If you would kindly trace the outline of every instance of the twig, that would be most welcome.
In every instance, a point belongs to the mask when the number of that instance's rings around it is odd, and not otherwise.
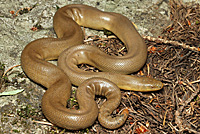
[[[7,73],[11,70],[16,67],[20,66],[22,65],[16,65],[12,67],[5,71],[3,75],[2,76],[3,78],[6,74]]]
[[[188,105],[188,103],[192,101],[192,98],[193,100],[195,96],[199,93],[200,89],[200,87],[193,93],[192,94],[190,97],[191,98],[188,98],[185,102],[179,109],[180,113],[182,111],[184,107]]]
[[[18,16],[18,13],[21,11],[26,10],[31,11],[35,6],[35,5],[32,7],[27,7],[19,9],[16,13],[15,16]]]
[[[185,43],[181,43],[177,41],[168,40],[164,39],[158,38],[147,36],[141,36],[145,39],[151,41],[156,41],[162,43],[175,45],[173,46],[180,46],[186,49],[188,49],[194,51],[200,52],[200,48],[195,47],[191,47]]]
[[[189,82],[192,84],[200,82],[200,79],[195,81]]]
[[[163,121],[163,126],[165,126],[166,117],[168,110],[166,110]]]
[[[180,83],[186,86],[186,88],[187,86],[189,90],[190,89],[193,93],[194,91],[189,85],[182,81],[180,81]]]
[[[179,127],[180,128],[179,131],[183,131],[184,129],[184,127],[182,123],[183,122],[180,115],[181,115],[181,113],[184,107],[188,105],[188,103],[192,101],[192,98],[193,100],[195,96],[199,93],[200,89],[200,87],[189,97],[191,98],[189,98],[184,102],[186,103],[182,103],[184,104],[179,108],[177,110],[175,113],[175,122]]]
[[[133,122],[126,131],[125,133],[128,133],[135,124],[136,124],[137,120],[135,122],[134,120],[134,124]]]
[[[33,122],[41,124],[53,126],[53,124],[48,122],[41,121],[37,121],[33,120]]]

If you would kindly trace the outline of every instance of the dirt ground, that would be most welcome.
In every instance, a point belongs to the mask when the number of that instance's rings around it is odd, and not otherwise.
[[[137,1],[134,2],[130,0],[125,2],[120,0],[112,1],[103,1],[93,0],[85,2],[81,1],[64,1],[60,0],[51,2],[41,1],[36,2],[32,1],[26,2],[22,0],[17,2],[7,0],[1,3],[0,20],[1,27],[0,60],[1,64],[0,73],[0,92],[5,92],[20,89],[24,89],[24,91],[18,94],[9,96],[0,96],[1,117],[0,124],[0,134],[9,133],[49,133],[53,134],[62,133],[132,133],[140,134],[145,133],[200,133],[200,96],[199,92],[200,74],[200,8],[198,2],[185,3],[181,1],[167,0],[157,0],[149,2],[149,0]],[[41,102],[42,96],[45,92],[44,88],[27,78],[19,65],[21,52],[28,43],[36,39],[44,37],[56,37],[52,25],[52,18],[58,7],[74,3],[79,4],[88,4],[107,11],[117,12],[126,16],[137,25],[139,33],[143,36],[148,48],[148,55],[147,62],[141,70],[133,74],[142,77],[151,77],[163,82],[164,86],[160,91],[146,93],[127,91],[122,91],[122,98],[120,106],[114,113],[118,113],[122,108],[129,108],[129,116],[125,124],[121,127],[115,130],[111,130],[104,128],[99,124],[98,120],[90,127],[80,131],[71,131],[54,126],[48,122],[42,113],[41,108]],[[127,50],[118,38],[108,35],[103,35],[105,33],[84,28],[85,36],[86,44],[95,45],[108,54],[121,56],[126,54]],[[97,71],[99,70],[88,65],[80,65],[81,68],[87,71]],[[96,98],[99,105],[106,99],[100,98]],[[73,95],[70,103],[74,104]],[[77,88],[73,86],[73,91]]]

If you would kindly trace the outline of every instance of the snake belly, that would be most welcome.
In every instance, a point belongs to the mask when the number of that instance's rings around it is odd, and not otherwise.
[[[67,129],[74,130],[83,129],[92,125],[98,116],[100,122],[105,128],[114,129],[120,127],[125,121],[128,115],[127,110],[124,110],[120,115],[115,118],[111,118],[111,113],[119,105],[121,98],[121,93],[119,89],[148,92],[149,91],[155,91],[161,89],[163,85],[161,82],[151,78],[126,75],[137,71],[145,64],[147,56],[147,50],[146,45],[141,37],[129,19],[119,14],[111,12],[104,12],[90,6],[84,5],[68,5],[61,8],[55,13],[53,20],[53,26],[58,38],[46,38],[38,39],[29,43],[24,49],[21,56],[21,64],[24,71],[30,79],[46,87],[47,89],[42,100],[42,110],[47,119],[56,125]],[[80,26],[82,26],[100,30],[106,29],[112,31],[126,46],[128,53],[124,56],[120,57],[107,55],[94,46],[82,45],[84,36]],[[76,97],[79,105],[79,110],[66,109],[67,101],[70,97],[71,93],[71,83],[79,86]],[[103,72],[96,73],[81,71],[76,65],[83,63],[90,64],[100,69]],[[94,100],[94,95],[102,95],[107,97],[107,103],[98,110],[97,105]],[[53,60],[58,58],[58,67],[48,62],[48,60]]]

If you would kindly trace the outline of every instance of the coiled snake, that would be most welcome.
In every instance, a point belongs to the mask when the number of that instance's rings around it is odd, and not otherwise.
[[[44,38],[33,41],[26,46],[22,53],[21,60],[21,64],[24,71],[32,80],[48,88],[43,97],[42,102],[42,111],[49,121],[61,127],[74,130],[85,128],[93,124],[97,117],[98,116],[100,123],[105,127],[112,129],[119,127],[124,123],[128,115],[128,111],[123,111],[122,114],[114,118],[110,115],[114,109],[116,109],[120,102],[121,98],[121,93],[119,88],[126,90],[141,91],[145,92],[150,91],[155,91],[161,89],[163,85],[160,81],[145,77],[138,77],[127,74],[137,71],[143,66],[146,61],[147,53],[147,49],[143,40],[130,21],[122,15],[110,12],[104,12],[92,7],[84,5],[67,5],[56,12],[53,25],[58,38]],[[83,33],[80,26],[101,30],[106,29],[111,31],[126,45],[128,52],[125,56],[118,57],[116,56],[110,56],[101,51],[97,47],[87,45],[83,45]],[[71,94],[71,82],[75,85],[79,86],[77,93],[77,98],[79,105],[79,110],[66,109],[66,104]],[[97,73],[84,71],[78,68],[77,65],[82,63],[86,63],[96,67],[102,71]],[[94,100],[94,95],[106,95],[107,100],[99,110]],[[58,67],[46,61],[54,59],[58,59]]]

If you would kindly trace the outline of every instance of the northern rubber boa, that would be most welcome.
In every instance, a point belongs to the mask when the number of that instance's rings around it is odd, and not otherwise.
[[[48,88],[43,97],[42,102],[42,110],[47,119],[54,124],[67,129],[76,130],[85,128],[93,124],[97,117],[103,126],[110,129],[114,129],[121,126],[129,114],[126,110],[120,115],[113,119],[110,115],[115,108],[119,105],[121,98],[121,94],[118,87],[125,90],[141,91],[145,92],[154,91],[161,89],[163,85],[161,82],[151,78],[143,77],[137,77],[129,74],[138,71],[143,66],[146,61],[147,53],[146,45],[141,37],[129,19],[117,13],[101,11],[93,7],[85,5],[68,5],[59,9],[54,16],[53,25],[58,38],[44,38],[33,41],[26,46],[23,51],[21,57],[21,64],[24,71],[32,80]],[[106,29],[111,31],[126,45],[128,52],[125,56],[120,57],[107,55],[94,46],[82,45],[84,36],[80,26],[82,26],[100,30]],[[71,94],[71,83],[79,86],[76,97],[79,105],[79,110],[66,109],[66,104]],[[90,64],[100,69],[103,72],[96,73],[81,71],[76,65],[83,63]],[[93,100],[95,94],[100,95],[105,95],[107,98],[107,103],[99,109],[100,113],[98,116],[98,109],[96,104]],[[53,60],[58,59],[58,67],[48,62],[48,60]]]

